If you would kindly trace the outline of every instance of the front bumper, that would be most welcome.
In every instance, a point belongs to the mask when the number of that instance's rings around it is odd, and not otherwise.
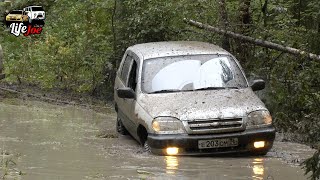
[[[23,20],[21,19],[9,19],[5,21],[8,22],[12,22],[10,23],[19,22],[23,22]]]
[[[36,17],[38,18],[34,18],[31,20],[36,21],[44,21],[46,19],[43,17]]]
[[[236,153],[246,153],[263,154],[270,150],[273,144],[275,137],[275,130],[273,126],[269,126],[261,128],[253,129],[248,129],[242,132],[224,133],[219,134],[193,135],[182,134],[176,135],[166,135],[148,134],[148,142],[150,146],[153,153],[161,155],[165,155],[165,148],[170,147],[179,147],[179,155],[206,155],[213,154]],[[234,147],[213,148],[209,149],[198,149],[198,141],[201,140],[224,139],[226,138],[238,138],[238,146]],[[253,145],[254,141],[265,141],[266,143],[264,148],[255,149]]]

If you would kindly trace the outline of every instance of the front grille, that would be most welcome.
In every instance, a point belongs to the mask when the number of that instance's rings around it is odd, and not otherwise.
[[[212,119],[187,121],[187,125],[190,131],[190,134],[203,133],[219,133],[237,131],[244,129],[243,119],[241,118],[234,118],[230,119]]]

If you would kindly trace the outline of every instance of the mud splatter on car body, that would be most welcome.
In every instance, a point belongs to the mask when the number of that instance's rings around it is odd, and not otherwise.
[[[264,154],[271,148],[275,137],[275,130],[272,125],[272,119],[269,112],[261,100],[257,97],[253,91],[263,89],[265,85],[263,80],[257,80],[250,86],[238,61],[230,53],[215,45],[209,43],[181,41],[182,42],[160,42],[140,44],[129,47],[123,57],[115,82],[115,93],[116,110],[118,114],[118,120],[117,124],[119,132],[128,132],[141,143],[146,145],[155,154],[168,154],[168,147],[175,147],[176,154],[208,154],[238,152],[248,152]]]

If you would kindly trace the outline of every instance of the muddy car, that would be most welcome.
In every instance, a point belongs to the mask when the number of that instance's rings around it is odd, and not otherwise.
[[[117,131],[122,134],[129,133],[147,149],[158,155],[197,155],[231,153],[247,153],[255,155],[265,155],[272,146],[275,136],[275,130],[272,124],[272,118],[268,110],[260,99],[255,95],[254,91],[263,90],[266,83],[262,80],[255,80],[249,85],[242,68],[236,58],[222,48],[208,43],[186,41],[188,42],[158,42],[134,45],[126,50],[116,76],[114,90],[115,107],[117,114]]]
[[[28,21],[28,17],[26,13],[27,12],[25,12],[21,10],[14,10],[10,12],[6,17],[6,25],[9,26],[10,26],[11,23],[24,23]]]
[[[24,10],[26,13],[28,17],[29,23],[38,24],[43,24],[45,19],[45,12],[43,8],[41,7],[43,6],[29,6],[25,8],[24,9]]]

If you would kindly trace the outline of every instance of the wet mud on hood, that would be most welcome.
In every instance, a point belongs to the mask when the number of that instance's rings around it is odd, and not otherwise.
[[[148,94],[141,94],[138,99],[138,103],[154,118],[160,116],[168,116],[175,117],[181,120],[186,120],[216,118],[222,119],[225,118],[229,118],[244,117],[249,113],[253,111],[263,109],[267,109],[263,103],[254,93],[249,87],[244,89],[233,89],[219,90],[197,91],[184,92],[170,93]]]

